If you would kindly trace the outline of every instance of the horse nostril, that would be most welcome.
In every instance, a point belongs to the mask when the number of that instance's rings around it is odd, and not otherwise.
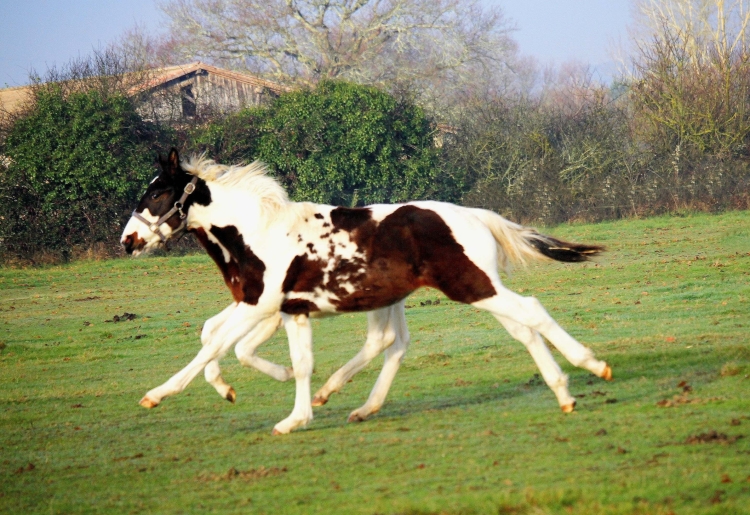
[[[128,254],[131,254],[133,250],[133,237],[132,235],[128,235],[121,242],[123,246]]]

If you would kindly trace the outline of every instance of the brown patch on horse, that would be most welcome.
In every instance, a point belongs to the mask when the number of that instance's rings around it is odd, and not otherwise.
[[[250,247],[246,245],[242,236],[235,226],[217,227],[212,225],[210,231],[228,251],[232,258],[229,264],[230,272],[234,272],[231,268],[233,261],[238,268],[238,275],[230,274],[238,278],[242,294],[242,301],[248,304],[255,305],[263,292],[264,288],[263,276],[266,266],[254,253]]]
[[[312,260],[303,255],[296,257],[289,266],[283,288],[285,293],[292,291],[312,292],[318,287],[336,296],[331,301],[339,311],[365,311],[390,305],[402,299],[420,286],[431,286],[439,289],[454,301],[471,303],[496,295],[495,290],[488,276],[469,259],[447,225],[436,212],[412,206],[402,206],[378,223],[373,220],[369,208],[335,208],[330,215],[335,231],[346,231],[364,258],[343,259],[337,255],[332,241],[328,260]],[[332,260],[335,265],[328,274],[328,279],[324,285],[326,267]]]
[[[333,226],[333,232],[338,232],[342,230],[347,232],[351,232],[366,223],[372,221],[372,211],[368,208],[349,208],[339,207],[332,210],[330,215]]]
[[[243,294],[239,277],[239,268],[235,260],[231,258],[229,262],[225,261],[223,252],[220,246],[209,239],[204,229],[198,228],[190,230],[196,237],[201,245],[216,264],[221,272],[225,283],[230,290],[235,301],[240,303],[243,299]]]
[[[321,286],[324,278],[324,270],[326,262],[319,259],[312,260],[306,255],[298,255],[293,259],[288,268],[286,274],[282,287],[283,293],[294,292],[312,292],[317,287]]]
[[[420,286],[429,286],[441,289],[450,299],[460,302],[471,303],[496,295],[495,289],[486,273],[480,269],[465,255],[463,247],[458,243],[444,220],[433,211],[413,206],[402,206],[389,215],[379,224],[372,222],[357,224],[351,236],[368,258],[363,276],[358,280],[353,293],[343,296],[335,303],[340,311],[356,311],[389,305],[403,298]]]
[[[316,304],[310,301],[303,299],[286,299],[281,306],[281,311],[287,314],[293,315],[297,315],[301,314],[308,315],[312,312],[321,311]]]

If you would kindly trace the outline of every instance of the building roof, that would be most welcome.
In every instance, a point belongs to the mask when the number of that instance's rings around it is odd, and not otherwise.
[[[267,89],[277,94],[288,92],[291,88],[245,73],[228,70],[199,62],[154,69],[150,73],[151,77],[144,83],[130,89],[130,95],[149,91],[181,78],[195,73],[204,71],[214,75],[246,84]],[[32,90],[33,86],[21,86],[12,88],[0,89],[0,110],[12,113],[20,109]]]
[[[204,71],[214,75],[237,81],[243,83],[264,88],[279,94],[290,91],[291,88],[245,73],[228,70],[210,65],[198,61],[192,63],[161,68],[153,70],[153,77],[144,84],[137,87],[131,90],[131,94],[147,91],[183,77],[197,72]]]
[[[279,94],[292,90],[289,87],[257,77],[248,73],[236,72],[197,61],[196,62],[187,64],[182,64],[154,70],[154,77],[139,89],[142,91],[151,89],[184,76],[201,71],[205,71],[213,75],[268,89],[275,93]]]

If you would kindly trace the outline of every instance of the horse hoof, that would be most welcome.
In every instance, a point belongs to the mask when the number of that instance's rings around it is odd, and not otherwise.
[[[611,367],[607,364],[606,366],[600,377],[605,380],[607,381],[611,381],[613,379],[613,375]]]
[[[324,405],[329,401],[327,400],[329,399],[317,396],[312,399],[311,405],[314,407],[319,407]]]
[[[236,394],[235,390],[231,387],[227,393],[225,399],[234,404],[236,400]]]
[[[159,403],[155,401],[154,401],[146,396],[145,396],[140,400],[139,404],[145,408],[150,409],[156,407]]]
[[[576,405],[576,401],[574,400],[573,402],[565,405],[561,406],[561,410],[565,413],[570,413],[574,411]]]
[[[354,413],[351,413],[347,420],[347,422],[351,423],[356,422],[362,422],[366,420],[366,417],[364,417],[356,412],[352,412]]]

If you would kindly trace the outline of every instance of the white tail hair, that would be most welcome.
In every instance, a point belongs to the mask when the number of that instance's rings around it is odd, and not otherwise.
[[[553,237],[541,234],[535,229],[512,222],[493,212],[485,209],[473,208],[469,210],[490,230],[498,246],[498,263],[508,274],[514,265],[526,266],[531,261],[547,261],[552,260],[566,262],[578,262],[585,261],[603,251],[605,247],[566,242]]]

